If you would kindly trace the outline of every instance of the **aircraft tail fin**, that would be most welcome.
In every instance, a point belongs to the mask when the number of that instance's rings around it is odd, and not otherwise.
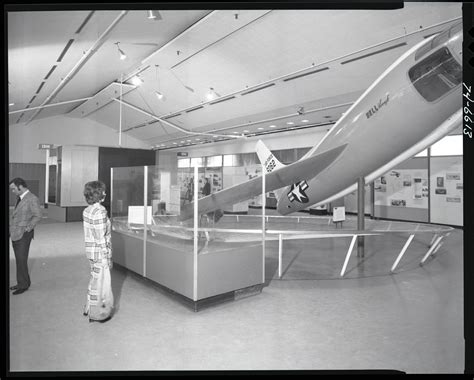
[[[281,163],[261,140],[258,140],[256,147],[256,152],[260,161],[260,163],[264,165],[266,173],[270,173],[275,170],[287,166]],[[278,189],[273,191],[278,201],[283,193],[285,189]]]

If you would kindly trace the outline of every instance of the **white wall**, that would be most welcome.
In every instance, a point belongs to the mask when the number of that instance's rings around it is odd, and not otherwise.
[[[38,150],[38,144],[42,143],[60,145],[88,145],[108,147],[119,147],[118,142],[118,133],[113,129],[90,119],[80,119],[63,116],[55,116],[49,118],[39,119],[34,121],[27,125],[22,123],[9,126],[9,162],[14,163],[45,163],[45,150]],[[148,149],[152,147],[141,141],[126,134],[122,134],[122,142],[121,147],[126,148],[139,148]]]

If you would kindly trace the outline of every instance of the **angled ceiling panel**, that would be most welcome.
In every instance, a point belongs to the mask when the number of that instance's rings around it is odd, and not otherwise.
[[[52,77],[60,65],[57,61],[70,39],[74,38],[75,32],[90,12],[84,11],[75,12],[8,12],[8,61],[9,101],[16,104],[11,110],[22,109],[26,107],[33,96],[36,95],[35,103],[31,104],[32,107],[40,104],[46,97],[51,88]],[[58,67],[51,72],[54,66]]]
[[[114,82],[108,86],[104,89],[100,91],[91,98],[72,110],[68,115],[72,117],[85,117],[103,107],[111,102],[113,102],[112,98],[119,98],[122,92],[122,96],[135,89],[135,86],[124,84],[122,85],[119,83]]]
[[[92,90],[98,91],[111,81],[120,81],[121,74],[125,75],[137,67],[144,58],[150,55],[175,36],[206,15],[209,11],[159,11],[163,18],[157,21],[149,20],[146,16],[146,11],[129,11],[110,33],[105,42],[64,89],[61,95],[67,97],[87,95]],[[114,42],[120,42],[120,48],[127,54],[127,59],[120,61],[117,47]],[[98,36],[98,31],[93,28],[95,24],[91,21],[88,32],[94,36]],[[101,21],[100,25],[110,25],[108,21]],[[89,35],[88,41],[95,41]]]

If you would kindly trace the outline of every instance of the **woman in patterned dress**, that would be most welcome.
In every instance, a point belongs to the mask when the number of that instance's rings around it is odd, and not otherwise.
[[[100,204],[104,201],[106,194],[106,187],[104,183],[100,181],[87,182],[84,188],[85,201],[90,205],[83,212],[83,220],[86,254],[90,263],[91,275],[88,287],[87,298],[83,314],[89,317],[89,321],[105,322],[111,318],[113,310],[113,297],[110,278],[110,269],[112,267],[111,224],[106,212],[106,208]]]

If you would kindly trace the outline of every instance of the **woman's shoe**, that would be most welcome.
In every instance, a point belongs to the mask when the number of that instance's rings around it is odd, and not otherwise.
[[[105,322],[111,319],[111,316],[108,317],[102,320],[97,320],[89,318],[89,323],[94,322],[104,323]]]

